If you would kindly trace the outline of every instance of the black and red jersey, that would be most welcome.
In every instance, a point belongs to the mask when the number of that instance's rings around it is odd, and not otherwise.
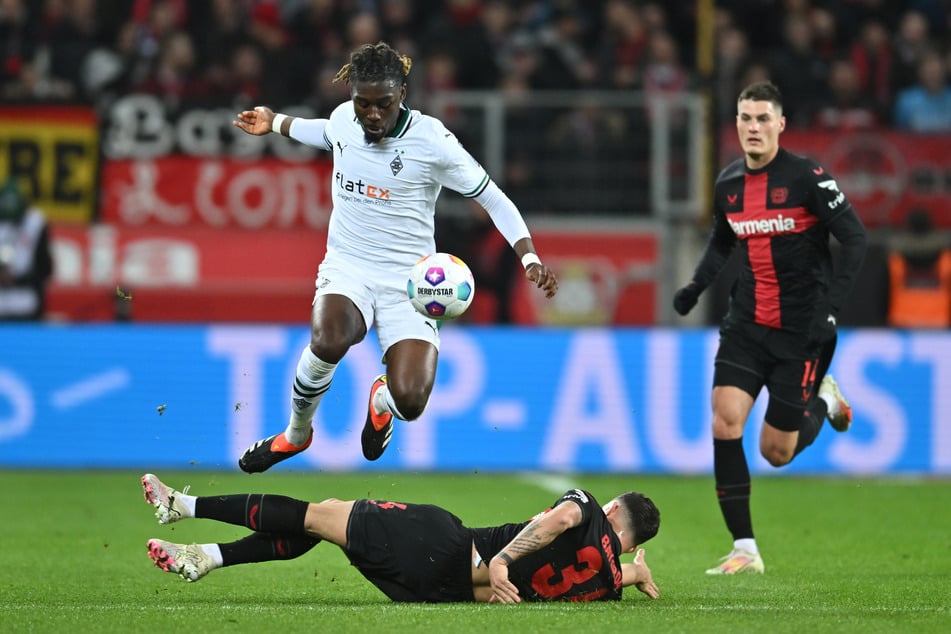
[[[509,579],[518,588],[520,596],[527,601],[569,601],[620,600],[622,593],[622,582],[620,541],[596,499],[587,491],[572,489],[560,497],[551,508],[564,503],[575,503],[581,508],[583,517],[580,524],[564,532],[543,549],[523,556],[509,565]],[[506,546],[529,522],[523,522],[487,528],[471,529],[476,547],[481,557],[487,562]]]
[[[733,320],[807,333],[816,311],[837,311],[857,276],[865,250],[865,231],[853,208],[832,175],[814,161],[780,149],[776,157],[765,168],[749,169],[743,159],[738,159],[723,170],[717,179],[714,191],[714,223],[709,243],[693,279],[704,288],[711,282],[735,247],[741,260],[740,272],[732,290],[729,317]],[[829,245],[830,230],[847,249],[848,255],[834,266]]]

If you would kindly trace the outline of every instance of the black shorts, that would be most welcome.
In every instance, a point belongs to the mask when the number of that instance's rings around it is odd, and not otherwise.
[[[806,406],[810,400],[829,367],[836,345],[835,338],[825,344],[810,343],[800,335],[755,324],[738,324],[727,320],[720,328],[720,342],[715,361],[714,386],[734,386],[746,391],[755,399],[763,387],[767,388],[769,395],[766,418],[770,425],[784,431],[797,431]]]
[[[362,499],[355,501],[347,526],[347,544],[344,551],[352,564],[370,581],[393,601],[408,602],[458,602],[474,600],[471,569],[472,535],[459,518],[442,508],[435,506]]]

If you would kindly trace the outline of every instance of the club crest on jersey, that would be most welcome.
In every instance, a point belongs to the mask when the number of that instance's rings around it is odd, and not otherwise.
[[[397,156],[391,161],[389,165],[391,169],[393,175],[395,176],[402,170],[404,166],[398,153]]]
[[[788,189],[784,187],[779,187],[771,190],[770,193],[770,199],[773,204],[781,204],[786,202],[788,198]]]

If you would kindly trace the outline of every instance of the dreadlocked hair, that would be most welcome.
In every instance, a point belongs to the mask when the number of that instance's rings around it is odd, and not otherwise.
[[[351,53],[349,63],[343,65],[333,80],[334,83],[343,82],[350,84],[357,81],[375,82],[388,81],[397,81],[401,84],[405,82],[406,77],[409,73],[412,66],[412,60],[408,57],[400,54],[386,43],[381,41],[375,44],[365,44]]]

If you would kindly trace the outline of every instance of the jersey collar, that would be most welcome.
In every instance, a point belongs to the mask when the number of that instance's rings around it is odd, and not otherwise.
[[[391,132],[385,136],[388,138],[396,138],[402,136],[408,127],[410,118],[410,110],[403,104],[400,105],[400,112],[396,124]]]

